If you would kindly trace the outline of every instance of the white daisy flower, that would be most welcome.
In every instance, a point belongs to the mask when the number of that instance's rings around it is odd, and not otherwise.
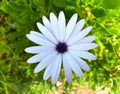
[[[59,14],[58,19],[52,11],[50,14],[50,22],[44,15],[42,19],[44,25],[40,24],[42,23],[37,22],[37,26],[40,31],[39,33],[34,31],[31,31],[30,34],[27,34],[26,37],[33,42],[39,45],[37,46],[29,47],[25,49],[25,52],[35,54],[37,54],[27,60],[28,63],[34,63],[39,62],[39,63],[34,70],[34,73],[37,73],[46,68],[44,74],[43,79],[46,80],[50,77],[51,77],[51,80],[52,84],[55,84],[58,78],[60,73],[61,66],[63,63],[63,66],[66,78],[69,84],[70,83],[72,82],[72,71],[73,71],[81,78],[83,77],[82,70],[89,71],[90,69],[89,67],[83,59],[94,60],[96,60],[96,56],[89,52],[87,51],[94,48],[98,45],[94,43],[90,43],[97,37],[93,36],[84,37],[91,31],[92,27],[93,26],[90,26],[84,29],[82,29],[84,25],[85,22],[84,19],[81,20],[77,22],[77,19],[78,15],[76,14],[73,15],[69,21],[67,25],[66,26],[66,21],[64,13],[61,11]]]

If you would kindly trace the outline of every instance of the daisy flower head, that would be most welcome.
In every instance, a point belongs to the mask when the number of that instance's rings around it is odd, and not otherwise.
[[[72,81],[72,71],[73,71],[81,78],[83,77],[82,70],[89,71],[90,69],[86,62],[82,59],[95,60],[96,60],[96,56],[89,52],[87,51],[94,48],[98,46],[96,45],[98,44],[92,43],[95,39],[97,37],[93,36],[85,36],[91,31],[92,27],[93,26],[90,26],[84,29],[82,29],[84,25],[85,22],[84,19],[81,20],[77,22],[78,15],[75,13],[70,19],[66,25],[66,21],[65,16],[63,12],[62,10],[59,14],[58,19],[52,11],[50,14],[50,20],[49,20],[44,16],[42,17],[43,23],[44,24],[37,22],[37,26],[40,32],[32,31],[31,30],[29,35],[28,33],[26,36],[29,40],[39,45],[35,46],[29,47],[25,49],[25,52],[33,54],[36,54],[27,60],[28,63],[34,63],[39,62],[35,69],[34,68],[34,73],[37,73],[44,69],[45,69],[44,76],[43,74],[43,79],[46,80],[50,77],[51,77],[51,80],[52,84],[55,84],[58,78],[60,73],[61,65],[63,65],[64,72],[68,83],[71,83]]]

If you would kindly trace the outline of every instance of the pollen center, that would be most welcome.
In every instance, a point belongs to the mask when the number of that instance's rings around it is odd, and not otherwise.
[[[57,52],[62,54],[65,53],[67,51],[67,47],[66,43],[62,42],[59,42],[56,46],[56,50],[59,51]]]

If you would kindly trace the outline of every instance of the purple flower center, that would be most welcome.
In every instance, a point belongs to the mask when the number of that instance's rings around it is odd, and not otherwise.
[[[56,45],[56,50],[59,51],[57,52],[62,54],[66,52],[67,52],[68,45],[67,47],[66,43],[62,42],[60,42]]]

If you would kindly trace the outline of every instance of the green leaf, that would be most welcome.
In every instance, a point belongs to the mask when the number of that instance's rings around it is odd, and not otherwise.
[[[109,28],[109,32],[116,35],[120,35],[120,30],[116,28]]]
[[[102,2],[102,0],[94,0],[94,5],[100,5]]]
[[[111,52],[114,52],[112,45],[109,41],[107,45],[106,45],[108,50]]]
[[[101,8],[94,8],[96,9],[92,9],[91,12],[95,17],[100,17],[105,16],[105,10]]]
[[[9,2],[9,6],[12,7],[10,8],[17,12],[21,10],[21,11],[25,9],[25,5],[19,6],[21,5],[19,5],[15,2]]]
[[[52,2],[55,6],[60,7],[65,7],[67,4],[67,0],[52,0]]]
[[[0,15],[1,17],[4,13],[1,9],[0,11]]]
[[[0,4],[0,10],[1,10],[6,13],[10,13],[11,11],[11,9],[8,2],[5,0],[3,0]]]
[[[103,0],[102,4],[104,8],[109,9],[115,9],[120,8],[120,0]]]

